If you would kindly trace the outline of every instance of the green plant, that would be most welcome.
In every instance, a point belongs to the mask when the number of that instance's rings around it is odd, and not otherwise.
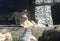
[[[13,35],[13,41],[18,41],[18,36],[17,35]]]

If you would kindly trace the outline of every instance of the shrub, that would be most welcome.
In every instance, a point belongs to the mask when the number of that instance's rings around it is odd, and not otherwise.
[[[18,36],[17,35],[13,35],[13,41],[18,41]]]

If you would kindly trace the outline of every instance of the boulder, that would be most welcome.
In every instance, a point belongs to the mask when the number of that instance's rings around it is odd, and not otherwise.
[[[12,41],[12,36],[10,32],[6,29],[2,29],[0,32],[0,41]]]
[[[42,41],[60,41],[60,31],[54,30],[45,30],[42,35],[42,38],[39,37],[38,40],[39,41],[42,39]]]
[[[26,28],[23,34],[19,37],[19,41],[37,41],[37,40],[32,34],[31,30],[27,28]]]

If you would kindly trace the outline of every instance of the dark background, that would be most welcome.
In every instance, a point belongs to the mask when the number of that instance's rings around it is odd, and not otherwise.
[[[60,3],[57,3],[53,5],[51,9],[52,11],[52,16],[54,25],[59,25],[60,23]]]
[[[8,17],[9,18],[12,14],[14,11],[18,11],[23,9],[27,9],[29,6],[29,8],[31,12],[30,13],[32,19],[33,15],[34,17],[33,10],[34,12],[33,7],[34,9],[33,5],[32,0],[0,0],[0,17],[3,16]],[[60,24],[60,3],[55,3],[52,7],[51,9],[52,13],[53,23],[56,24]],[[33,1],[34,1],[35,0],[33,0]],[[9,13],[10,13],[10,14],[9,15]],[[34,18],[33,17],[33,19],[34,19]]]

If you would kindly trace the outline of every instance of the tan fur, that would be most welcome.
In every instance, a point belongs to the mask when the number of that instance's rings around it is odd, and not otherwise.
[[[14,12],[14,14],[15,20],[19,20],[19,22],[17,21],[15,22],[19,25],[25,27],[30,27],[35,25],[37,24],[33,21],[28,20],[28,15],[27,17],[28,13],[27,10],[23,10],[22,12],[17,12],[19,11]]]

